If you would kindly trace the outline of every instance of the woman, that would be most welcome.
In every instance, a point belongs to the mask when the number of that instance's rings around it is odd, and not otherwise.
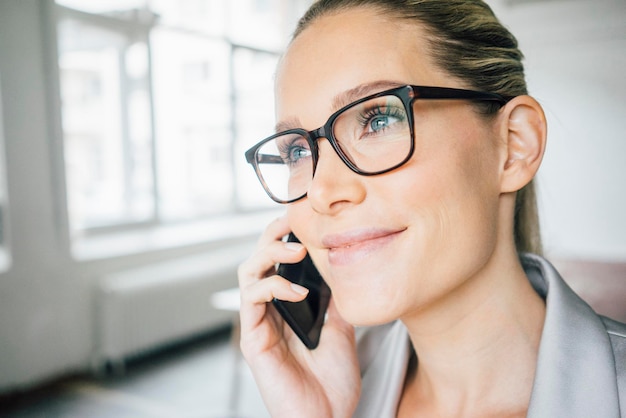
[[[567,287],[554,269],[540,256],[540,245],[532,180],[541,163],[546,141],[546,120],[540,105],[526,93],[521,54],[514,37],[498,22],[487,5],[478,0],[320,0],[303,17],[276,73],[277,134],[248,151],[267,193],[276,201],[287,204],[287,215],[269,225],[259,241],[258,250],[240,267],[241,309],[241,348],[273,417],[433,417],[437,416],[500,417],[613,417],[626,416],[626,326],[598,316]],[[302,301],[308,291],[275,274],[275,264],[299,262],[308,253],[332,290],[332,299],[318,349],[308,351],[267,302],[276,299]],[[274,145],[281,164],[264,164],[258,150]],[[369,327],[357,345],[353,325]],[[282,237],[292,231],[303,244],[283,242]],[[285,174],[266,172],[285,166]]]

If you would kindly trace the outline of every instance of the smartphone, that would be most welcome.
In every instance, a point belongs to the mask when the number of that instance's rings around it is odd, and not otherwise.
[[[303,286],[310,290],[306,298],[299,302],[291,302],[274,299],[273,304],[285,321],[308,348],[313,349],[317,347],[329,302],[331,293],[330,289],[314,265],[308,253],[302,261],[294,264],[280,264],[277,270],[278,274],[292,282]],[[300,242],[293,233],[290,233],[287,240],[291,242]]]

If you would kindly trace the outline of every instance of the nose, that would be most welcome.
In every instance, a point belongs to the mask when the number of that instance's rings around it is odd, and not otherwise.
[[[307,198],[313,209],[318,213],[332,215],[340,211],[347,206],[361,203],[365,199],[366,193],[365,182],[366,178],[352,171],[341,159],[332,147],[328,140],[321,137],[318,141],[318,148],[319,156],[315,173],[307,193]]]

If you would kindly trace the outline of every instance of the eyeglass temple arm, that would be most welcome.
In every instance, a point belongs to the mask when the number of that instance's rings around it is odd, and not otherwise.
[[[494,101],[502,104],[506,104],[511,99],[495,93],[481,92],[459,89],[435,87],[423,87],[421,86],[416,89],[418,99],[462,99],[484,101]]]
[[[286,163],[285,162],[280,156],[264,154],[256,154],[256,160],[257,164],[280,164],[284,165]],[[250,158],[248,162],[252,162]]]

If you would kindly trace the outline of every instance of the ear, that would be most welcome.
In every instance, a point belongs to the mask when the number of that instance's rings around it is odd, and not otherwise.
[[[545,115],[541,106],[536,100],[529,96],[518,96],[511,100],[502,110],[501,119],[502,123],[501,132],[505,143],[502,168],[501,189],[502,193],[518,191],[532,180],[540,166],[546,146],[547,126]]]

